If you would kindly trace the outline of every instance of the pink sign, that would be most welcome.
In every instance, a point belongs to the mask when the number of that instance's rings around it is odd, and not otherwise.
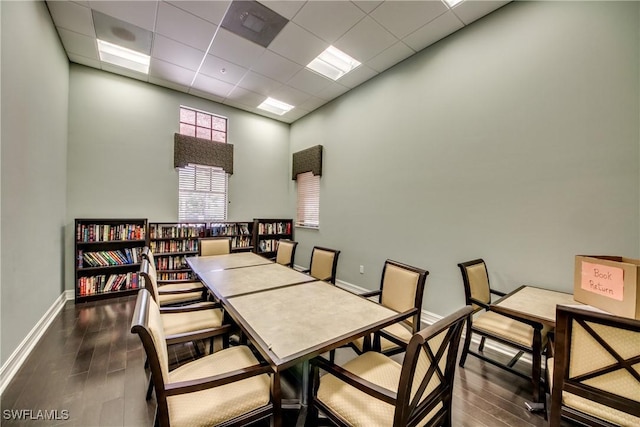
[[[622,268],[591,263],[582,261],[581,288],[594,293],[620,301],[623,301],[624,287],[624,272]]]

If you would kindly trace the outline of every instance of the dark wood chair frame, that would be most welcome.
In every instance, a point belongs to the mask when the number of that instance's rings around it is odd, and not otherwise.
[[[510,315],[510,313],[498,312],[502,315],[531,326],[534,330],[532,347],[528,347],[473,328],[473,315],[467,319],[465,339],[459,363],[460,367],[464,367],[467,355],[470,354],[484,361],[530,381],[533,387],[532,395],[534,402],[538,402],[545,397],[541,390],[545,383],[542,377],[542,356],[545,352],[542,344],[541,331],[543,327],[541,323]],[[458,264],[463,278],[466,305],[479,306],[474,309],[474,314],[482,310],[499,312],[492,307],[487,302],[478,300],[472,297],[471,288],[467,268],[481,263],[486,264],[482,258]],[[508,363],[502,363],[487,356],[483,353],[486,337],[516,349],[518,351]],[[530,376],[512,368],[525,352],[532,355],[532,367]],[[471,340],[474,333],[482,337],[476,352],[470,349]],[[505,293],[491,288],[489,278],[487,274],[490,295],[505,297]]]
[[[312,250],[310,261],[310,265],[308,269],[299,270],[304,273],[310,274],[314,258],[314,252],[317,250],[325,251],[334,253],[333,263],[332,266],[332,270],[330,278],[324,280],[333,284],[335,284],[336,280],[337,267],[339,255],[341,251],[324,247],[314,246]]]
[[[333,424],[347,427],[348,425],[321,402],[315,398],[319,387],[319,369],[324,371],[365,393],[396,407],[394,416],[393,427],[415,426],[442,401],[442,407],[426,425],[431,426],[451,426],[451,414],[454,378],[459,343],[466,318],[471,315],[472,308],[467,305],[415,334],[406,349],[397,393],[373,384],[334,364],[321,357],[312,359],[312,384],[309,409],[310,422],[319,423],[318,410],[326,415]],[[419,355],[424,350],[431,361],[431,366],[422,380],[416,395],[411,399],[411,391]],[[436,352],[432,352],[427,345],[430,339],[446,330],[446,337]],[[422,401],[427,386],[434,375],[440,379],[440,384]],[[439,363],[449,345],[444,372],[440,369]]]
[[[419,276],[417,284],[414,305],[415,310],[412,321],[412,333],[415,334],[421,329],[421,312],[426,279],[429,273],[427,270],[412,266],[392,260],[386,259],[381,276],[381,282],[379,290],[359,294],[366,298],[378,295],[378,303],[381,303],[384,286],[384,279],[387,266],[392,265],[410,271],[417,273]],[[383,330],[375,332],[373,341],[371,345],[373,349],[387,355],[397,354],[405,351],[407,344],[406,342]],[[385,352],[381,351],[381,346],[380,342],[381,336],[399,346]],[[365,339],[364,351],[368,351],[367,344],[367,340]],[[357,353],[361,354],[357,347],[351,346]]]
[[[162,380],[162,370],[152,337],[148,329],[149,301],[152,297],[149,291],[139,293],[132,319],[131,332],[139,335],[146,353],[156,394],[157,406],[155,424],[161,427],[169,427],[170,425],[167,397],[199,391],[220,386],[262,374],[272,374],[271,385],[272,402],[265,406],[219,425],[220,426],[235,426],[247,424],[273,416],[275,425],[281,424],[280,409],[280,381],[278,373],[274,373],[270,366],[264,360],[258,365],[222,374],[196,380],[173,383],[166,386]]]
[[[640,384],[640,374],[632,367],[640,362],[640,354],[626,359],[613,349],[588,323],[604,325],[640,333],[640,320],[619,317],[571,307],[558,306],[556,310],[556,321],[554,355],[553,388],[551,395],[550,427],[558,427],[562,418],[574,421],[583,425],[613,427],[610,423],[562,404],[562,392],[564,391],[632,415],[640,418],[640,404],[636,401],[589,386],[584,382],[597,377],[618,370],[627,370]],[[574,322],[580,324],[601,346],[607,350],[615,361],[607,367],[570,378],[568,369],[572,355],[571,350],[572,331]],[[581,354],[574,357],[588,357],[588,355]]]
[[[202,242],[202,241],[219,240],[226,240],[228,241],[229,249],[229,253],[231,253],[232,249],[232,244],[231,237],[220,236],[216,236],[214,237],[202,237],[198,238],[198,255],[201,256]]]
[[[145,282],[145,287],[149,288],[151,286],[151,280],[149,276],[149,265],[151,261],[148,255],[144,255],[144,249],[143,251],[143,257],[140,268],[140,273],[143,277]],[[203,286],[200,297],[191,301],[182,302],[174,304],[169,304],[169,306],[181,306],[195,303],[201,301],[211,300],[212,298],[207,288]],[[198,292],[200,292],[189,288],[167,290],[169,289],[162,289],[163,287],[160,283],[156,283],[158,286],[158,294],[188,294]],[[179,280],[174,281],[163,281],[163,284],[181,283],[185,281]],[[154,293],[152,289],[148,289],[153,295]],[[214,307],[208,305],[209,308]],[[198,281],[194,279],[193,282]]]
[[[280,242],[292,243],[291,244],[293,245],[291,253],[291,258],[289,263],[287,264],[282,264],[288,267],[292,268],[294,265],[295,254],[298,243],[299,242],[288,239],[280,239],[278,242],[278,249],[279,247]],[[277,258],[277,254],[276,252],[276,256],[268,258],[271,260],[275,262],[276,262]]]

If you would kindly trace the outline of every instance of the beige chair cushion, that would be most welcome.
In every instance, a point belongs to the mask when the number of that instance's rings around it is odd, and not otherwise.
[[[183,303],[191,301],[195,301],[202,298],[202,292],[189,292],[191,293],[167,294],[160,294],[159,297],[160,306],[163,306],[171,304],[176,304]]]
[[[387,264],[385,270],[382,287],[381,304],[389,308],[398,312],[403,312],[415,307],[417,286],[418,280],[420,276],[417,272],[407,270],[398,266],[391,264]],[[407,320],[411,322],[412,318]]]
[[[202,291],[204,286],[201,282],[195,281],[197,282],[185,282],[177,283],[161,284],[157,287],[160,294],[168,292],[172,292],[184,290]]]
[[[280,240],[278,244],[278,248],[276,258],[276,262],[283,265],[289,265],[292,261],[292,256],[294,245],[293,243]]]
[[[313,252],[313,258],[311,262],[310,275],[319,280],[326,280],[330,279],[332,275],[333,261],[336,253],[322,250],[316,249]]]
[[[268,374],[263,374],[219,387],[182,395],[167,397],[171,427],[212,426],[266,405],[270,402],[270,378]],[[231,371],[258,364],[258,362],[248,347],[244,346],[238,346],[218,351],[213,354],[196,360],[180,367],[169,373],[169,382],[173,383],[207,377]]]
[[[533,336],[534,328],[528,325],[491,311],[487,312],[482,312],[473,318],[473,328],[501,338],[521,345],[527,347],[532,347],[533,341]],[[542,346],[546,342],[546,338],[549,328],[545,326],[541,331]]]
[[[196,331],[211,328],[216,328],[222,326],[223,314],[222,309],[209,309],[205,310],[175,313],[162,313],[161,317],[163,322],[165,335],[172,335]]]
[[[412,336],[412,332],[405,326],[401,323],[395,323],[383,329],[385,331],[401,339],[408,344]],[[388,340],[381,336],[381,350],[385,351],[399,347],[393,342]],[[364,341],[362,337],[352,342],[361,353],[363,351]]]
[[[321,376],[317,398],[339,416],[347,424],[355,427],[392,426],[395,407],[374,398],[348,385],[330,374]],[[398,387],[402,366],[390,358],[379,353],[373,352],[368,352],[346,363],[343,368],[366,380],[389,390],[396,392]],[[440,404],[418,425],[423,425],[441,408]]]
[[[229,240],[226,238],[222,238],[218,239],[200,239],[200,256],[208,256],[230,254],[229,245]]]
[[[481,263],[466,268],[472,297],[473,298],[488,304],[491,300],[490,289],[486,267],[485,263]],[[474,309],[478,309],[478,305],[473,304]]]
[[[567,392],[563,392],[563,404],[577,410],[594,416],[598,418],[606,420],[616,425],[624,427],[635,427],[640,426],[640,419],[629,414],[586,399]],[[546,360],[550,386],[550,390],[553,390],[554,357]],[[638,400],[640,394],[637,390],[635,400]],[[640,365],[635,369],[640,371]]]

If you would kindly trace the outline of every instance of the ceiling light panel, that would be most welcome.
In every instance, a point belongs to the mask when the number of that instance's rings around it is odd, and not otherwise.
[[[269,97],[260,104],[257,108],[279,115],[283,115],[294,108],[294,106],[288,104],[278,100]]]
[[[306,67],[335,81],[359,66],[361,63],[333,46],[329,46],[326,50],[308,64]]]
[[[148,74],[150,60],[150,56],[142,53],[138,52],[99,39],[97,40],[100,59],[101,61],[139,72],[141,73]]]

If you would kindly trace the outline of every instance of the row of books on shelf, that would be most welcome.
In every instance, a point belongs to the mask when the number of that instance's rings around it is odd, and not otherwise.
[[[235,236],[237,237],[232,238],[232,248],[247,248],[252,246],[252,241],[251,237],[239,236]]]
[[[210,236],[220,236],[243,235],[249,235],[251,234],[248,223],[235,223],[231,224],[225,223],[211,223],[210,226]]]
[[[157,253],[184,252],[198,252],[198,240],[168,240],[166,241],[151,241],[149,246],[152,252]]]
[[[276,239],[268,239],[264,240],[259,241],[259,247],[258,245],[259,252],[269,252],[276,251],[277,247],[277,244],[278,240]]]
[[[291,234],[291,222],[275,222],[271,223],[258,223],[258,233],[262,235],[263,234]]]
[[[79,296],[87,296],[102,293],[120,291],[130,289],[137,289],[139,286],[139,277],[137,272],[129,272],[129,273],[83,277],[79,278],[77,283]]]
[[[126,248],[118,250],[102,251],[88,252],[78,251],[78,268],[95,267],[102,267],[123,265],[136,264],[140,262],[142,248]]]
[[[145,240],[146,226],[139,224],[86,224],[78,223],[76,233],[76,240],[83,243],[115,241],[134,240]]]
[[[165,270],[184,269],[188,268],[184,256],[172,256],[168,257],[155,257],[157,271],[158,270]]]
[[[188,280],[192,279],[192,277],[191,273],[187,272],[177,272],[175,273],[158,273],[158,281],[184,280]]]
[[[168,238],[190,238],[205,237],[206,233],[206,224],[179,224],[171,225],[149,224],[149,234],[151,239]]]

